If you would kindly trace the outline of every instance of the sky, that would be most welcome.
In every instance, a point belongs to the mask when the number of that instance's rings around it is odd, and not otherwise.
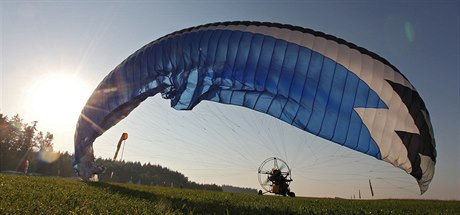
[[[73,152],[73,137],[79,113],[92,92],[108,73],[131,54],[144,45],[167,34],[185,28],[213,22],[241,20],[275,22],[300,26],[333,35],[377,53],[399,69],[417,89],[430,113],[437,145],[436,172],[429,189],[424,195],[420,195],[416,181],[403,171],[377,159],[358,153],[299,130],[269,116],[237,107],[203,102],[191,111],[177,111],[169,107],[169,102],[158,96],[146,100],[124,120],[109,130],[94,142],[95,157],[109,158],[113,156],[119,136],[126,131],[129,135],[123,153],[123,159],[161,165],[180,172],[193,181],[204,183],[227,184],[258,189],[257,168],[267,157],[279,157],[288,163],[292,171],[291,190],[300,196],[357,198],[360,192],[363,198],[460,199],[460,101],[460,11],[460,1],[388,1],[382,2],[348,1],[202,1],[0,1],[0,113],[11,116],[18,114],[27,122],[38,121],[38,130],[54,133],[54,150]],[[370,195],[369,179],[373,185],[375,196]]]

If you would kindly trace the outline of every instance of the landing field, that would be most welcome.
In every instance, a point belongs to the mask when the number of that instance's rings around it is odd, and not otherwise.
[[[0,174],[0,214],[4,215],[9,214],[460,214],[460,201],[419,200],[353,200],[297,197],[293,198],[276,196],[265,196],[194,190],[176,188],[100,182],[86,183],[81,181],[69,179],[11,175]]]

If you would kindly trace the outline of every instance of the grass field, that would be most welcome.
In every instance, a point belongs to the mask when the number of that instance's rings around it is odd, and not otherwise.
[[[112,183],[87,183],[75,180],[58,178],[32,177],[0,174],[0,214],[134,214],[460,214],[460,201],[402,200],[360,200],[326,199],[298,197],[294,198],[275,196],[264,196],[184,189],[174,188]]]

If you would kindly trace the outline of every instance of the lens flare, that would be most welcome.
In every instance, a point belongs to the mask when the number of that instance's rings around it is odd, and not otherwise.
[[[405,24],[404,28],[405,30],[405,34],[408,41],[412,43],[415,39],[415,31],[412,24],[408,21],[406,21]]]
[[[60,154],[56,152],[44,151],[40,151],[38,155],[38,159],[43,162],[50,163],[52,163],[59,159],[60,155]]]

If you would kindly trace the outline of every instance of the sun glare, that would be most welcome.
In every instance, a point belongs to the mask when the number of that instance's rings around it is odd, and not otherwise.
[[[75,126],[78,117],[86,101],[90,95],[90,91],[84,82],[73,76],[67,75],[49,75],[38,80],[29,88],[25,104],[30,116],[41,125],[50,128],[57,129],[55,128],[68,129],[64,126]]]

